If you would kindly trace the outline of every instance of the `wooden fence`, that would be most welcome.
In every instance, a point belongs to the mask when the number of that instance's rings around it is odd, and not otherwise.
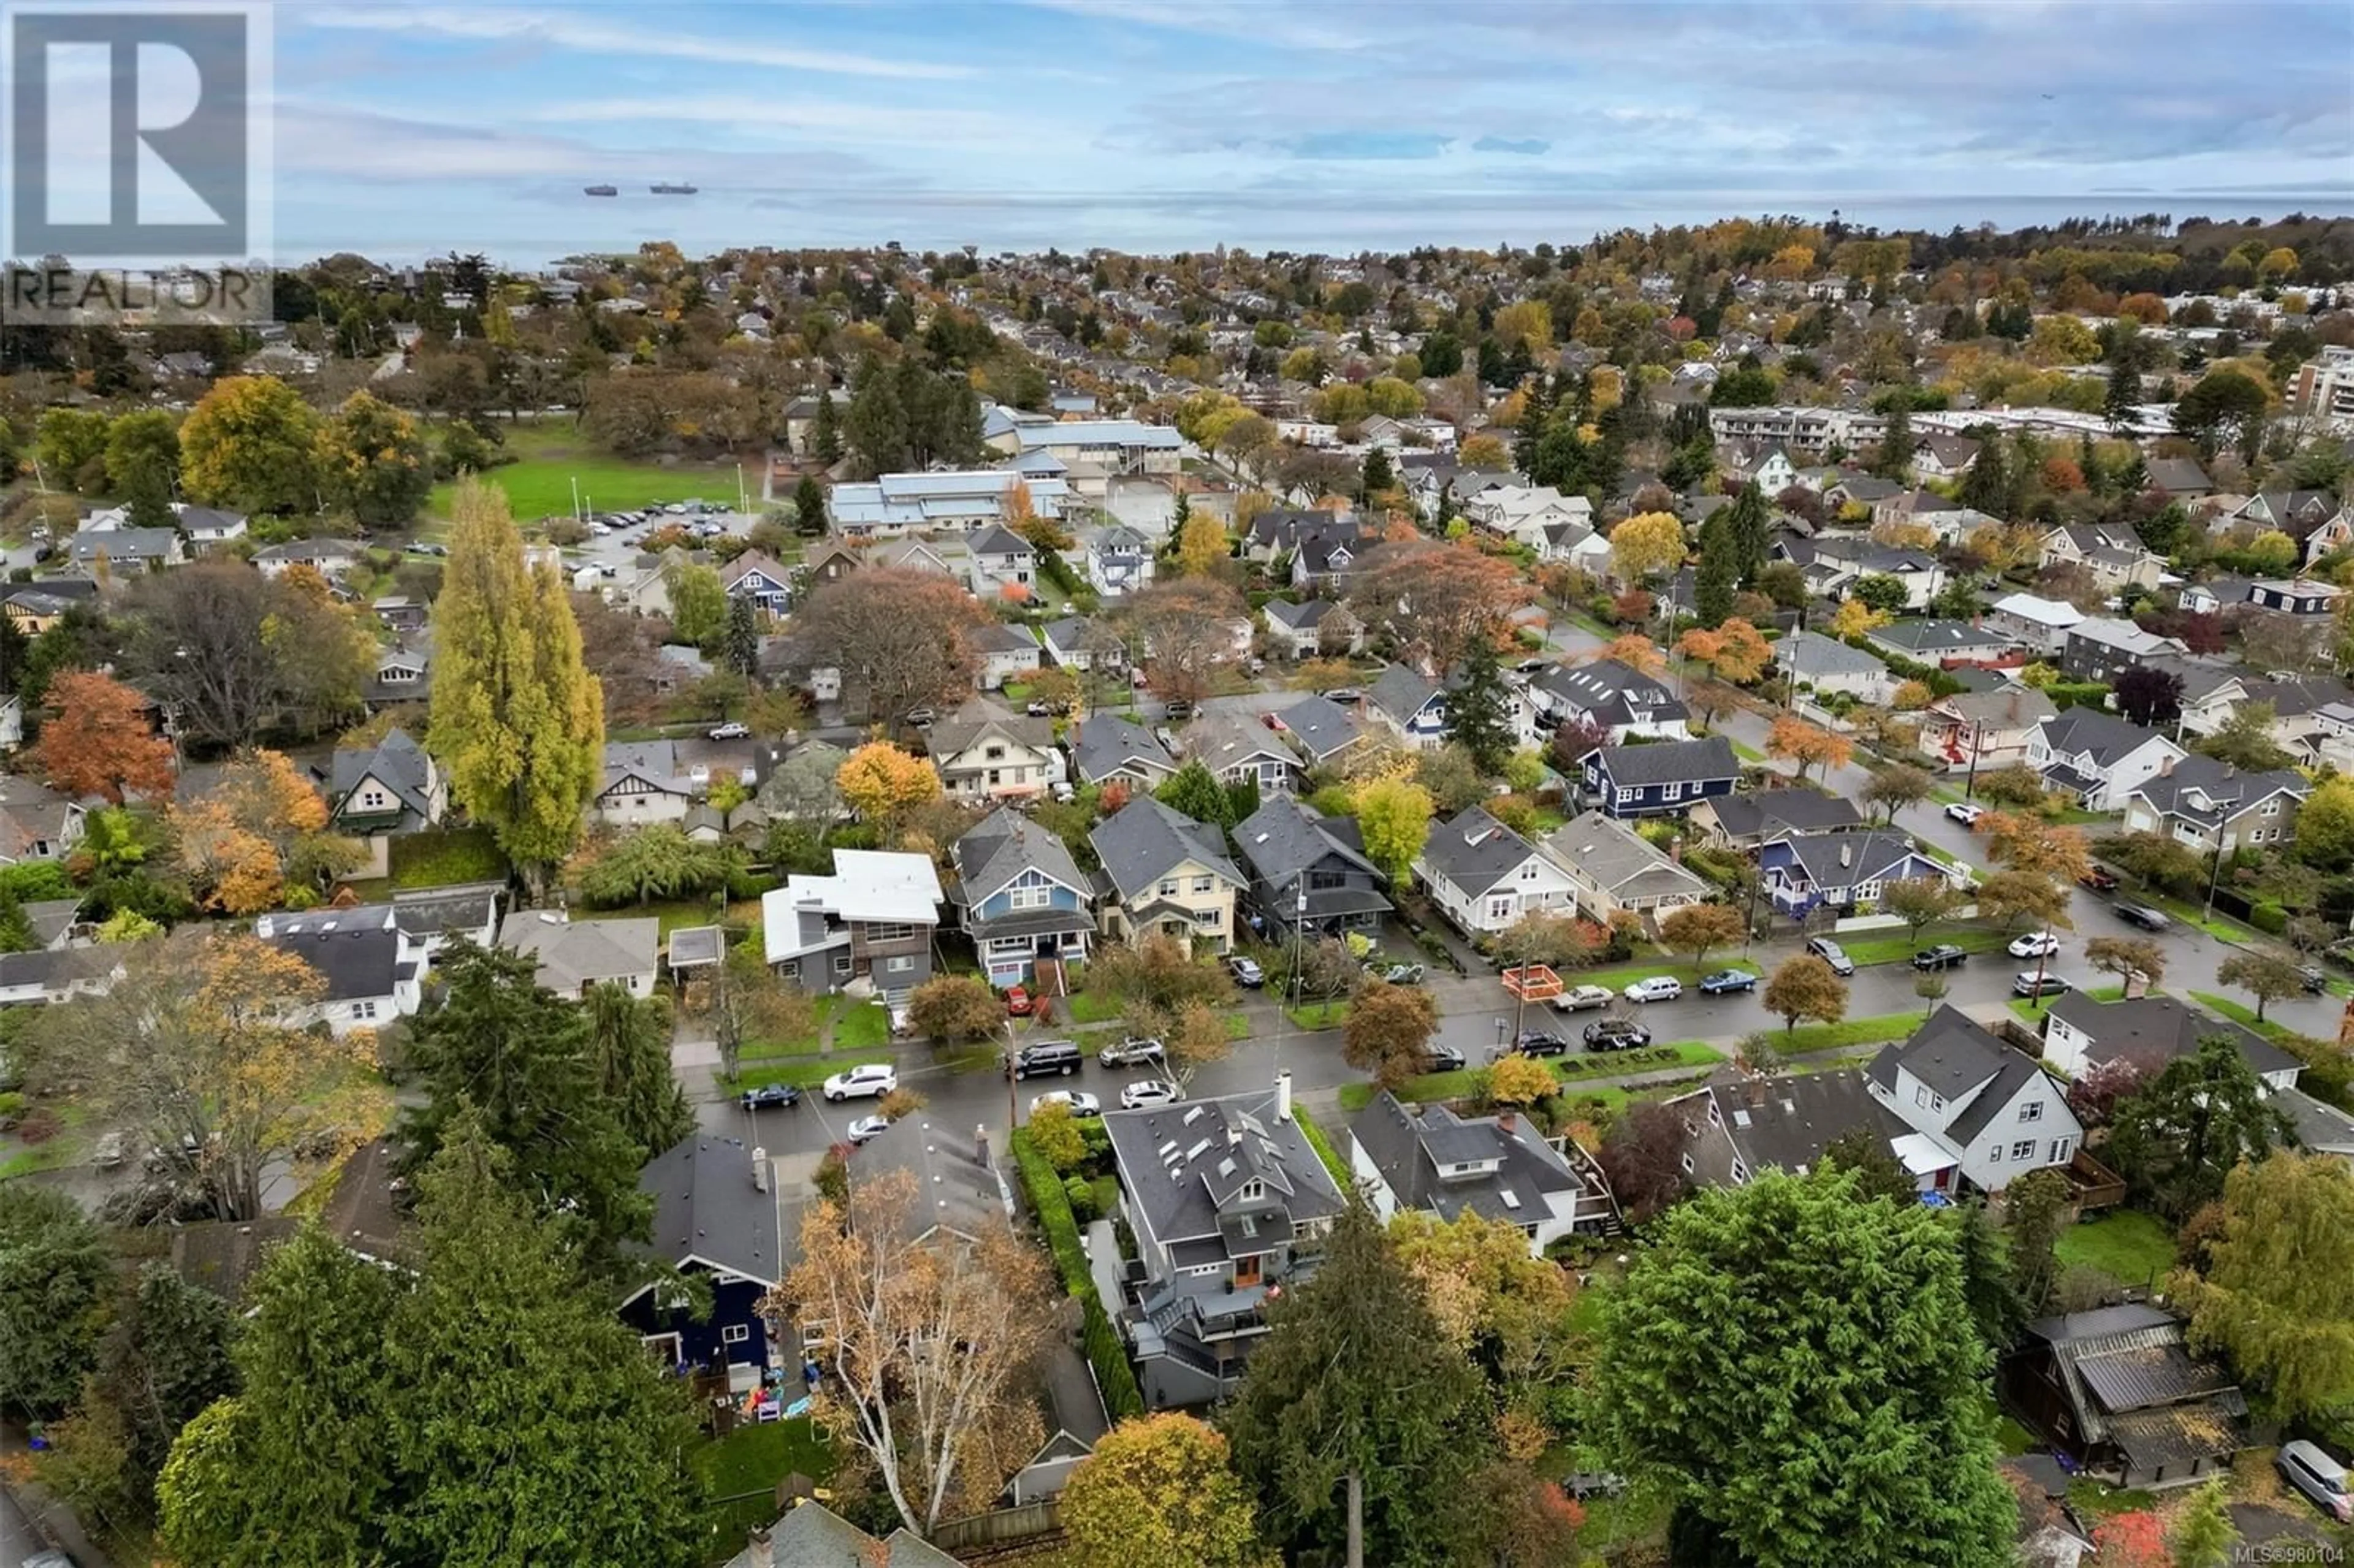
[[[1050,1499],[943,1522],[933,1532],[930,1543],[951,1555],[986,1550],[1023,1542],[1060,1530],[1058,1501]]]

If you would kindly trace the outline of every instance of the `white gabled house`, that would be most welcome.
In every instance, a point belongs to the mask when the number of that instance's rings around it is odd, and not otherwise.
[[[1994,1193],[2031,1170],[2069,1167],[2083,1141],[2084,1128],[2065,1100],[2063,1086],[2031,1057],[2004,1044],[1950,1004],[1943,1007],[1907,1041],[1884,1047],[1866,1072],[1872,1096],[1911,1127],[1915,1137],[1896,1139],[1895,1153],[1910,1172],[1932,1174],[1931,1190],[1954,1194],[1962,1183]]]
[[[1564,911],[1575,906],[1575,888],[1567,875],[1553,861],[1481,808],[1474,807],[1433,828],[1412,869],[1415,882],[1424,887],[1450,921],[1468,935],[1495,935],[1511,927],[1525,914],[1541,911]]]

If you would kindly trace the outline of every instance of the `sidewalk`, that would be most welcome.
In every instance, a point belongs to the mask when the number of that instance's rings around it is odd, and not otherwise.
[[[54,1546],[68,1552],[79,1568],[113,1568],[112,1559],[94,1543],[70,1509],[55,1500],[37,1481],[16,1483],[0,1475],[0,1558],[11,1568],[34,1552]],[[0,1430],[0,1450],[14,1454],[27,1451],[27,1434],[12,1422]]]

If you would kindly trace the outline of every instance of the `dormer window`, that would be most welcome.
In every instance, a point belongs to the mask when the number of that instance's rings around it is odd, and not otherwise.
[[[1265,1184],[1255,1178],[1244,1182],[1236,1192],[1237,1202],[1253,1202],[1263,1201],[1266,1195]]]

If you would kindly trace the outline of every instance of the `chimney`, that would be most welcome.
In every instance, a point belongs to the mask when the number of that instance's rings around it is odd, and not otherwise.
[[[1507,1138],[1515,1136],[1517,1129],[1517,1113],[1508,1110],[1500,1113],[1497,1118],[1499,1128]]]
[[[751,1530],[745,1557],[749,1568],[774,1568],[774,1552],[770,1528],[764,1527]]]
[[[1840,852],[1840,864],[1843,869],[1850,866],[1852,858],[1852,846],[1850,842],[1842,842]]]
[[[1763,1075],[1753,1074],[1748,1078],[1745,1086],[1747,1101],[1751,1108],[1762,1108],[1766,1101],[1766,1083]]]
[[[769,1160],[764,1147],[756,1147],[752,1151],[752,1166],[753,1181],[756,1191],[766,1193],[769,1189]]]
[[[1288,1068],[1277,1074],[1278,1120],[1288,1123],[1292,1120],[1292,1075]]]

